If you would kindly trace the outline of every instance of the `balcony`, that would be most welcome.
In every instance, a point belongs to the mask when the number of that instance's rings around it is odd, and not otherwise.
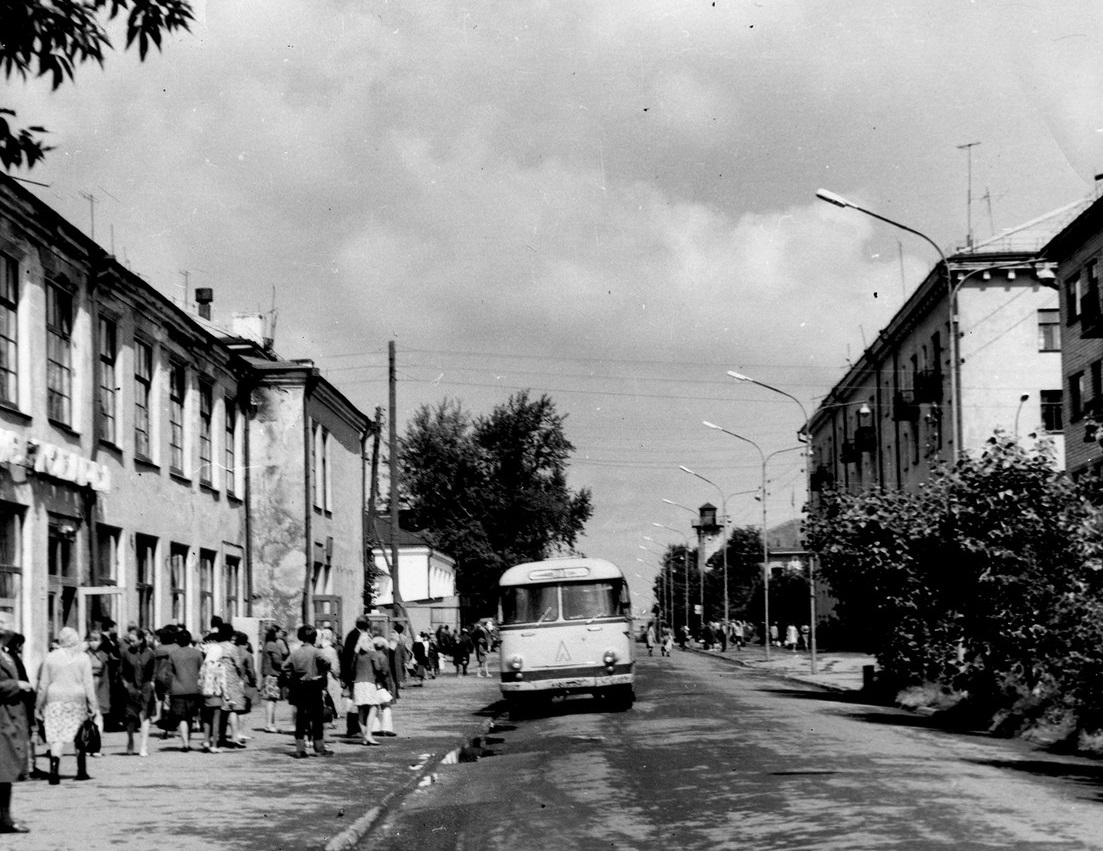
[[[914,401],[918,403],[939,404],[943,401],[943,375],[941,370],[924,370],[916,373],[915,382]]]
[[[920,412],[919,406],[912,393],[904,391],[898,391],[894,394],[893,401],[893,419],[898,422],[917,422],[919,418]]]

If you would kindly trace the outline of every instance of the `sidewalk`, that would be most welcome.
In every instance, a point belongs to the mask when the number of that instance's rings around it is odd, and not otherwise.
[[[739,650],[730,646],[724,653],[702,650],[698,647],[690,647],[693,652],[722,658],[729,662],[773,673],[790,680],[814,685],[836,691],[860,691],[863,687],[863,667],[875,665],[875,658],[866,654],[845,652],[817,652],[816,674],[811,673],[810,654],[805,651],[794,652],[783,648],[770,648],[770,659],[766,661],[766,648],[758,644]]]
[[[244,717],[244,734],[252,737],[246,749],[210,754],[195,750],[184,754],[176,737],[162,740],[158,730],[151,735],[149,758],[125,757],[126,733],[108,733],[104,738],[103,757],[88,760],[92,781],[74,782],[75,758],[69,753],[62,759],[62,784],[50,787],[44,780],[13,784],[13,816],[32,830],[31,834],[4,836],[4,851],[98,851],[104,849],[195,851],[260,849],[272,851],[350,847],[386,809],[387,804],[417,785],[447,753],[488,730],[499,695],[496,657],[491,656],[491,678],[453,676],[450,664],[440,678],[403,691],[393,711],[397,736],[374,748],[334,735],[345,732],[344,718],[326,735],[336,753],[331,758],[291,759],[294,747],[289,706],[279,703],[278,725],[288,733],[265,734],[261,708]],[[43,750],[38,765],[44,771],[49,763]]]

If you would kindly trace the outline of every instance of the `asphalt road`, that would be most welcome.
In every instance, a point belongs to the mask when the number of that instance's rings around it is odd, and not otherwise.
[[[1026,744],[939,730],[924,716],[864,704],[702,656],[675,651],[673,658],[644,658],[639,662],[636,708],[624,713],[604,713],[586,699],[572,699],[554,707],[548,715],[504,723],[489,740],[490,753],[473,763],[442,766],[435,783],[415,793],[360,845],[365,849],[689,849],[818,849],[1030,849],[1036,851],[1103,848],[1103,763],[1052,755]]]

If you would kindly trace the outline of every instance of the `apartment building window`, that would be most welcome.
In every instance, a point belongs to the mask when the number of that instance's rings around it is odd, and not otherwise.
[[[1055,309],[1039,309],[1038,314],[1039,352],[1061,351],[1061,330],[1059,310]]]
[[[1042,390],[1040,394],[1041,414],[1041,421],[1046,431],[1053,433],[1063,431],[1063,395],[1061,390]]]
[[[236,460],[237,412],[235,400],[227,397],[224,403],[224,461],[227,493],[234,494],[237,490],[236,482],[237,472]]]
[[[17,319],[19,299],[18,265],[14,259],[6,255],[0,254],[0,401],[17,404],[18,400],[17,374],[18,364],[17,344],[18,340],[18,328]]]
[[[153,367],[153,347],[142,341],[135,341],[135,421],[134,425],[135,435],[135,453],[141,459],[152,460],[151,445],[151,410]]]
[[[1078,271],[1066,281],[1066,303],[1069,323],[1076,321],[1079,318],[1083,289],[1081,273]]]
[[[176,623],[186,623],[187,613],[187,568],[188,546],[172,543],[170,552],[169,567],[169,589],[171,620]]]
[[[186,384],[186,372],[183,364],[174,363],[170,366],[169,409],[170,433],[170,467],[173,472],[180,474],[184,474],[185,408]]]
[[[47,414],[50,419],[65,425],[72,425],[72,356],[73,300],[72,293],[60,286],[52,284],[47,287]]]
[[[1070,421],[1074,422],[1080,419],[1083,414],[1084,390],[1084,373],[1080,372],[1069,376],[1069,387]]]
[[[211,623],[211,619],[214,613],[215,562],[216,554],[208,550],[201,550],[199,561],[199,605],[200,629],[206,629]]]
[[[154,537],[139,534],[135,536],[136,560],[136,586],[138,608],[137,615],[138,625],[144,627],[154,627],[154,587],[157,541]]]
[[[115,321],[101,316],[98,321],[99,327],[99,417],[100,439],[115,445],[118,441],[117,422],[118,385],[116,375],[117,345],[117,327]]]
[[[1091,406],[1094,410],[1095,415],[1099,416],[1099,407],[1102,400],[1103,402],[1103,361],[1095,361],[1090,366],[1090,375],[1092,395],[1091,400]]]
[[[312,428],[313,432],[312,449],[312,471],[314,506],[319,509],[330,512],[332,502],[330,477],[329,438],[328,430],[315,423]]]
[[[14,506],[4,504],[0,506],[0,610],[13,614],[16,630],[21,626],[21,602],[22,580],[21,557],[21,514]]]
[[[224,610],[224,617],[231,621],[243,614],[239,607],[240,597],[241,563],[240,558],[233,556],[227,556],[225,560],[224,583],[225,581],[224,598],[225,603]]]
[[[113,586],[118,584],[119,568],[119,529],[98,525],[97,530],[97,556],[91,583],[94,586]]]
[[[212,480],[212,431],[213,409],[213,385],[208,381],[202,380],[199,385],[199,449],[200,479],[201,483],[209,485]]]
[[[47,615],[52,637],[56,637],[62,627],[77,627],[76,599],[79,580],[75,551],[77,522],[73,519],[55,516],[50,516],[48,524],[48,543],[47,556],[48,578]]]

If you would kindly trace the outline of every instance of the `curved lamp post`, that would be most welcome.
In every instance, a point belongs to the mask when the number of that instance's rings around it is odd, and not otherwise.
[[[806,511],[810,515],[812,495],[812,446],[809,422],[806,408],[797,397],[779,388],[740,373],[728,370],[727,374],[739,381],[757,385],[789,399],[796,403],[801,411],[802,425],[797,437],[806,445],[805,461]],[[817,639],[816,635],[817,619],[817,608],[814,561],[814,556],[806,544],[805,549],[808,557],[809,575],[809,597],[810,619],[809,629],[810,671],[814,675],[817,671]]]
[[[769,595],[770,573],[768,558],[767,519],[767,463],[770,458],[782,453],[801,449],[803,446],[791,447],[773,452],[767,455],[756,442],[736,433],[708,421],[702,421],[706,427],[720,431],[741,441],[748,443],[758,451],[761,461],[762,534],[763,568],[764,576],[764,611],[765,627],[764,644],[766,648],[766,659],[769,660],[771,644],[769,630],[770,625],[769,614]]]
[[[728,577],[727,555],[728,543],[727,539],[728,531],[728,522],[726,502],[726,497],[721,489],[717,484],[706,477],[680,464],[680,469],[709,484],[716,489],[720,496],[722,503],[721,509],[723,518],[722,533],[722,551],[724,607],[724,619],[726,631],[729,618]],[[704,622],[704,570],[701,574],[702,600],[702,625]]]

